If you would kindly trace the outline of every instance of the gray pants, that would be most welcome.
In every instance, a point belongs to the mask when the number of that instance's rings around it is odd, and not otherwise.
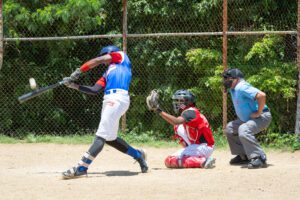
[[[244,122],[238,119],[228,123],[225,131],[230,148],[232,155],[247,155],[248,159],[254,158],[259,156],[266,157],[264,152],[256,138],[255,135],[268,127],[271,122],[272,117],[270,112],[263,112],[259,118],[254,119]]]

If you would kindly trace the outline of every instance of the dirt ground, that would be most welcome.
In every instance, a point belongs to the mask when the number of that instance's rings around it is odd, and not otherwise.
[[[286,152],[267,152],[269,168],[251,170],[238,166],[230,166],[228,162],[231,156],[228,150],[216,150],[213,155],[216,159],[216,167],[212,169],[166,169],[163,162],[165,157],[176,150],[176,148],[162,148],[144,147],[148,154],[149,173],[141,174],[138,163],[134,163],[133,159],[126,155],[120,153],[111,147],[105,146],[102,152],[93,163],[90,168],[88,177],[70,180],[61,180],[61,172],[77,163],[89,145],[27,144],[0,144],[0,159],[1,163],[0,178],[0,199],[26,200],[33,199],[61,199],[65,200],[82,199],[108,199],[112,200],[119,199],[125,200],[140,199],[148,200],[195,199],[274,199],[300,199],[300,150],[294,153]]]

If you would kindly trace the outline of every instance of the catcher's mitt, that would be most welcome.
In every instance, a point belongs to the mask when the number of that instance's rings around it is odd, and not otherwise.
[[[157,112],[155,111],[160,110],[159,108],[159,104],[158,99],[159,101],[159,95],[157,91],[156,90],[152,90],[148,96],[147,96],[146,100],[147,106],[150,111],[152,111]]]

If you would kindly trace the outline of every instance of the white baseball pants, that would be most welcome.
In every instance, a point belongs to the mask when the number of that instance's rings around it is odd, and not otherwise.
[[[122,115],[128,110],[130,103],[130,98],[128,94],[124,94],[112,93],[114,94],[109,94],[104,96],[103,104],[101,114],[101,119],[96,135],[103,138],[107,141],[112,141],[116,139],[117,137],[118,132],[119,128],[119,122]]]

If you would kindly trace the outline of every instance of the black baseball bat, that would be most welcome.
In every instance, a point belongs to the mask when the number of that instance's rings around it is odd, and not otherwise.
[[[44,93],[49,90],[53,89],[62,85],[66,82],[68,82],[63,80],[61,81],[56,83],[48,86],[42,87],[44,88],[39,88],[23,95],[19,97],[18,96],[18,101],[21,103],[23,103],[27,101]]]

